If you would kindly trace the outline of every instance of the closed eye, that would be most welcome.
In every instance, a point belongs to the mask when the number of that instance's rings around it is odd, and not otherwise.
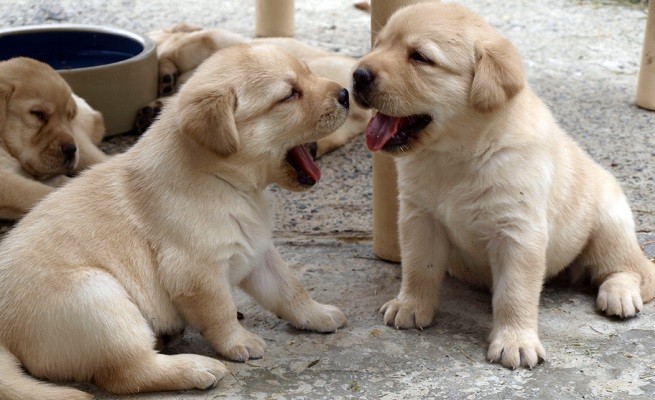
[[[425,56],[421,53],[417,51],[413,51],[415,52],[411,52],[409,56],[409,60],[420,63],[425,64],[431,65],[435,65],[434,61],[433,61]]]
[[[300,97],[301,95],[301,93],[297,90],[294,88],[292,88],[290,92],[287,96],[280,100],[280,102],[285,102],[292,101]]]
[[[31,109],[30,114],[35,116],[40,122],[44,124],[48,122],[48,116],[44,111],[40,110],[32,110]]]

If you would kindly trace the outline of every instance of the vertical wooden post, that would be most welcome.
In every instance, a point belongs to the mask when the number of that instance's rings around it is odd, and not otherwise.
[[[377,151],[373,156],[372,166],[373,170],[373,180],[372,184],[373,194],[373,251],[378,257],[389,261],[400,262],[401,258],[398,237],[398,195],[396,165],[392,157]],[[389,18],[397,9],[415,3],[423,2],[427,0],[371,0],[371,43],[373,44],[378,33],[386,23]]]
[[[650,0],[643,47],[642,57],[636,96],[636,104],[641,107],[655,111],[655,0]]]
[[[256,26],[255,31],[257,37],[293,37],[295,28],[294,18],[295,14],[294,5],[294,0],[256,0]]]

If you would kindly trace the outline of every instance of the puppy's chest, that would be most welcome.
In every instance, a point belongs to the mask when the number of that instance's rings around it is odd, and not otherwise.
[[[493,214],[491,205],[478,202],[474,200],[485,195],[479,191],[466,190],[464,184],[441,194],[439,201],[426,206],[436,218],[446,229],[453,245],[467,252],[483,257],[484,242],[494,228]]]
[[[484,249],[487,241],[498,228],[498,222],[507,211],[503,205],[507,203],[507,199],[495,192],[492,186],[480,184],[479,180],[473,175],[467,174],[465,170],[450,166],[440,166],[439,168],[425,169],[413,169],[399,173],[405,181],[401,183],[400,188],[401,196],[407,198],[420,207],[428,211],[433,217],[437,221],[445,227],[452,245],[473,257],[481,260],[486,258]]]
[[[228,242],[231,249],[231,255],[229,259],[229,269],[230,279],[234,284],[239,282],[246,276],[258,265],[262,262],[265,252],[269,249],[272,244],[272,223],[267,204],[257,202],[254,207],[249,209],[235,210],[229,213],[227,222],[229,226],[230,238]]]
[[[254,225],[255,221],[241,220],[235,223],[236,233],[232,246],[232,254],[229,259],[229,269],[230,281],[234,284],[239,282],[261,263],[267,250],[272,244],[270,226],[266,225]]]
[[[187,243],[192,245],[182,251],[189,252],[189,256],[193,259],[220,264],[227,263],[231,282],[237,282],[251,271],[252,266],[260,262],[265,252],[270,247],[272,232],[272,220],[266,196],[262,195],[255,197],[244,197],[220,198],[216,202],[198,211],[188,212],[181,210],[174,216],[176,224],[166,224],[169,230],[172,243]]]

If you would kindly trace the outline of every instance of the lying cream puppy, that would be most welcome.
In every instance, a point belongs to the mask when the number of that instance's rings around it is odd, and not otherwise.
[[[23,216],[42,198],[70,179],[65,175],[75,173],[108,158],[96,145],[102,140],[105,130],[102,115],[91,107],[81,98],[73,94],[68,84],[55,70],[46,64],[29,58],[17,57],[0,63],[0,219],[14,220]]]
[[[446,271],[459,279],[490,288],[493,293],[493,321],[488,358],[509,367],[533,367],[546,356],[538,335],[538,306],[542,283],[572,265],[580,275],[585,274],[600,287],[596,306],[610,316],[633,317],[655,294],[655,266],[642,254],[636,238],[630,208],[616,180],[581,150],[567,134],[560,129],[547,108],[528,86],[517,49],[469,9],[455,4],[421,4],[398,10],[381,32],[372,51],[362,58],[354,74],[354,96],[360,104],[380,110],[366,130],[368,148],[396,155],[400,204],[399,221],[403,276],[399,295],[381,308],[386,323],[401,328],[423,328],[432,322],[438,306],[440,288]]]
[[[151,32],[147,35],[156,42],[159,64],[159,91],[162,96],[172,93],[193,74],[196,67],[216,51],[233,45],[247,43],[266,43],[276,45],[290,52],[307,64],[310,70],[320,76],[336,81],[344,86],[348,87],[357,59],[316,48],[293,38],[262,38],[250,39],[238,34],[219,28],[204,29],[183,23],[179,23],[167,28]],[[355,136],[363,133],[372,113],[352,103],[346,122],[332,133],[309,145],[312,154],[317,158],[344,145]],[[151,122],[160,104],[166,101],[164,96],[151,105],[141,110],[136,122],[137,130],[141,130]]]
[[[222,362],[195,354],[165,355],[155,352],[155,337],[178,333],[188,324],[197,328],[219,354],[237,362],[263,356],[264,340],[240,326],[230,289],[236,284],[277,315],[298,328],[331,333],[347,322],[339,308],[314,302],[278,254],[271,239],[271,216],[265,189],[272,182],[290,190],[304,190],[320,179],[320,171],[302,144],[328,134],[345,121],[348,111],[348,92],[335,82],[315,76],[296,59],[272,45],[239,46],[219,52],[206,61],[165,109],[162,116],[131,150],[95,167],[42,201],[9,233],[0,250],[0,399],[85,399],[91,396],[81,391],[48,385],[21,373],[19,363],[33,376],[54,381],[91,381],[108,392],[125,393],[214,387],[227,371]]]

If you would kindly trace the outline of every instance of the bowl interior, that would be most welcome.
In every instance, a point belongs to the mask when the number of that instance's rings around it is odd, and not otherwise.
[[[54,69],[59,70],[82,68],[98,66],[115,63],[129,59],[141,53],[144,49],[144,45],[138,41],[132,38],[104,32],[77,30],[52,30],[48,31],[22,32],[0,36],[0,61],[19,56],[30,57],[48,64]]]

